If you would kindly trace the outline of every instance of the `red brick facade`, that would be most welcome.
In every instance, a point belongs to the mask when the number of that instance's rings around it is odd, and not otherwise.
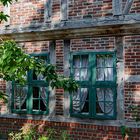
[[[98,26],[98,19],[102,20],[110,18],[117,18],[113,12],[114,10],[113,4],[114,0],[67,0],[66,13],[67,17],[66,22],[61,21],[63,15],[61,3],[65,0],[51,0],[50,9],[46,9],[46,4],[49,0],[30,1],[26,0],[20,0],[22,1],[14,2],[10,7],[10,19],[9,24],[6,28],[2,22],[0,27],[8,33],[8,29],[13,31],[10,33],[14,35],[14,30],[17,29],[16,34],[22,34],[24,41],[22,41],[17,37],[10,36],[19,41],[19,45],[28,53],[36,53],[47,52],[51,53],[49,46],[52,41],[55,41],[55,47],[54,56],[56,60],[57,72],[62,75],[64,75],[66,71],[64,67],[65,63],[65,40],[70,40],[69,48],[69,52],[87,51],[88,52],[108,52],[112,51],[116,53],[117,57],[117,106],[117,113],[116,120],[102,120],[83,118],[70,117],[69,113],[65,116],[66,108],[69,110],[69,106],[65,108],[65,92],[61,89],[56,89],[54,98],[55,110],[53,116],[44,118],[44,116],[28,115],[23,119],[26,116],[12,114],[9,105],[8,108],[8,113],[5,105],[1,106],[0,102],[0,109],[2,114],[0,117],[0,134],[6,135],[12,131],[16,131],[26,123],[39,124],[37,125],[45,124],[46,127],[55,128],[58,132],[61,130],[67,130],[73,140],[122,140],[123,138],[121,134],[121,126],[126,125],[129,129],[129,140],[140,140],[140,133],[139,122],[135,122],[135,116],[134,112],[131,108],[132,105],[137,106],[137,110],[139,113],[140,107],[140,35],[135,35],[136,29],[127,35],[127,31],[121,34],[116,28],[125,28],[125,26],[121,26],[113,22],[103,28],[101,28],[100,24],[106,24],[106,21],[99,23],[99,28],[95,26],[90,27],[87,32],[88,24],[84,28],[80,25],[73,30],[73,37],[66,36],[62,34],[68,32],[67,28],[72,30],[73,23],[78,21],[82,24],[90,21],[87,20],[97,20],[97,26]],[[51,32],[55,32],[51,35],[52,40],[45,38],[41,38],[40,35],[43,29],[32,32],[29,31],[30,40],[26,37],[28,30],[24,32],[20,33],[20,27],[25,28],[33,25],[42,26],[47,25],[44,32],[49,36],[47,32],[51,26]],[[127,16],[133,16],[133,14],[139,16],[140,10],[140,0],[134,0],[131,6],[131,8]],[[6,91],[6,82],[0,80],[0,89]],[[102,29],[106,31],[103,35],[101,34],[97,36],[92,33],[94,28],[95,28],[95,32],[102,32]],[[121,11],[126,6],[127,0],[122,0],[121,5]],[[46,10],[50,10],[51,16],[47,19],[44,14]],[[86,33],[89,31],[89,35],[83,36],[83,30],[78,32],[79,28],[85,29]],[[70,26],[67,25],[64,29],[60,27],[70,22]],[[122,39],[118,44],[117,40],[118,36]],[[60,24],[59,28],[55,27],[56,24]],[[112,36],[109,31],[114,31]],[[124,16],[122,12],[120,19]],[[1,5],[0,10],[4,9]],[[59,33],[62,29],[63,33]],[[121,55],[117,52],[121,51]],[[91,26],[92,22],[90,22]],[[121,47],[121,49],[117,46]]]

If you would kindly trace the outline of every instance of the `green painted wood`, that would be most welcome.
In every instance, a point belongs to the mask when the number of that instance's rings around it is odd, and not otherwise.
[[[48,104],[49,100],[49,91],[47,88],[46,92],[47,98],[46,96],[47,104],[46,111],[41,111],[40,108],[40,104],[39,105],[38,103],[39,110],[33,110],[33,100],[37,100],[35,99],[39,100],[39,103],[40,103],[40,102],[42,98],[40,96],[40,91],[39,93],[39,97],[37,98],[33,98],[33,87],[48,87],[49,83],[48,85],[48,82],[41,80],[33,80],[33,71],[29,71],[27,75],[27,80],[28,90],[26,102],[26,111],[21,109],[14,109],[14,85],[18,84],[14,82],[12,82],[12,105],[11,109],[13,113],[22,114],[48,114],[49,112]],[[35,54],[31,54],[31,56],[38,57],[46,57],[46,62],[49,63],[49,53],[33,53]]]
[[[72,93],[70,96],[70,112],[71,116],[75,117],[79,117],[84,118],[84,117],[96,119],[116,119],[116,97],[117,99],[116,90],[116,82],[117,78],[116,69],[116,53],[114,52],[94,52],[78,51],[80,52],[75,52],[71,53],[70,61],[71,71],[70,69],[71,74],[70,74],[73,78],[74,76],[73,58],[75,56],[80,56],[80,61],[83,54],[84,55],[88,55],[89,63],[88,69],[89,79],[86,81],[77,81],[80,86],[78,87],[84,87],[88,88],[89,92],[89,112],[88,114],[80,113],[74,113],[72,109]],[[111,88],[113,91],[113,102],[114,112],[112,116],[108,116],[110,115],[104,113],[104,115],[97,115],[96,112],[96,89],[99,88],[104,88],[102,89]],[[96,81],[96,59],[97,55],[102,55],[102,57],[106,57],[107,55],[111,55],[113,58],[113,81]],[[106,102],[108,102],[104,100],[104,104]],[[104,68],[106,68],[105,65],[104,63]],[[80,64],[81,66],[81,61]]]

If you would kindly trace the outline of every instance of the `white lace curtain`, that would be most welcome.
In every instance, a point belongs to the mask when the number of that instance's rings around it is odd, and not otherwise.
[[[107,56],[103,55],[102,57],[97,57],[97,66],[96,64],[97,71],[96,80],[99,81],[113,81],[113,59],[111,56]],[[81,81],[85,81],[88,80],[88,58],[86,55],[82,55],[80,56],[75,56],[73,60],[74,68],[74,74],[75,80]],[[111,115],[113,114],[113,94],[111,89],[108,88],[104,90],[102,89],[98,89],[97,92],[97,100],[102,102],[99,102],[99,106],[102,111],[103,112],[108,114]],[[88,93],[88,89],[86,88],[82,88],[78,90],[78,92],[73,95],[73,108],[74,112],[80,112],[82,111],[86,101]],[[105,97],[105,101],[110,101],[108,102],[103,102],[104,100]]]
[[[113,58],[110,56],[105,56],[105,55],[101,57],[99,57],[101,56],[97,57],[97,81],[113,81]],[[99,105],[100,108],[103,113],[107,113],[109,115],[113,115],[113,95],[112,90],[108,88],[104,89],[99,89],[101,88],[97,89],[97,97]],[[103,102],[105,101],[111,101],[109,102]]]
[[[86,88],[82,88],[78,90],[78,92],[73,94],[73,111],[79,113],[77,112],[81,112],[85,104],[86,99],[88,95],[88,89]]]
[[[40,94],[43,102],[46,107],[47,105],[47,97],[46,93],[47,91],[47,87],[40,87],[40,93],[42,94]],[[37,80],[40,80],[45,81],[45,77],[41,74],[40,73],[37,77]]]
[[[88,78],[88,57],[87,55],[83,55],[81,56],[75,56],[73,60],[74,68],[74,76],[75,80],[82,81],[86,81]],[[78,88],[80,89],[76,92],[78,93],[73,94],[73,111],[76,112],[81,112],[83,110],[88,94],[88,89],[86,88]]]
[[[108,88],[104,89],[98,88],[96,92],[97,92],[96,95],[97,93],[97,98],[99,106],[102,112],[108,114],[109,115],[113,115],[113,94],[112,90]],[[99,113],[98,111],[97,113]]]
[[[112,81],[113,79],[113,61],[112,57],[97,57],[97,67],[96,65],[97,69],[97,76],[96,77],[97,81]]]
[[[15,88],[14,93],[14,103],[15,107],[19,108],[23,107],[22,106],[25,102],[27,97],[28,87],[29,86],[24,86],[24,87],[16,85],[15,86],[14,90]]]

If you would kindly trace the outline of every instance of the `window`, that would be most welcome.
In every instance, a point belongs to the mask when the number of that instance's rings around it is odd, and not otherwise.
[[[113,52],[99,52],[93,53],[89,52],[89,53],[84,52],[82,53],[73,53],[71,56],[71,62],[70,60],[71,66],[71,76],[79,83],[79,87],[77,92],[76,93],[72,93],[70,97],[71,100],[70,109],[71,116],[79,117],[83,117],[99,119],[115,119],[116,115],[116,62],[115,53]]]
[[[27,75],[27,81],[28,81],[26,85],[22,86],[15,82],[12,83],[12,112],[17,113],[35,114],[48,114],[48,101],[49,97],[48,84],[44,79],[43,75],[42,74],[36,75],[35,71],[33,70],[34,71],[29,71]],[[48,59],[48,54],[44,53],[46,54],[33,54],[31,55],[37,58],[37,61],[42,61],[47,64],[49,60]]]

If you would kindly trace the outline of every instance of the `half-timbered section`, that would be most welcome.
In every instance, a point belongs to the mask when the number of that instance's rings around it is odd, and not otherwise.
[[[121,129],[123,125],[129,129],[128,135],[131,140],[140,140],[140,125],[139,121],[140,117],[140,0],[45,0],[33,1],[21,0],[6,7],[0,6],[1,10],[10,15],[10,19],[6,22],[1,23],[0,37],[3,39],[13,39],[28,53],[34,55],[40,59],[43,59],[45,63],[55,64],[57,67],[57,72],[67,77],[72,77],[78,82],[79,86],[78,91],[74,93],[68,93],[61,89],[52,89],[47,85],[43,79],[43,75],[36,75],[34,71],[28,73],[27,77],[30,84],[21,87],[16,83],[0,81],[0,89],[6,91],[9,96],[9,101],[7,106],[0,102],[1,111],[0,118],[0,133],[2,138],[6,137],[9,132],[17,130],[27,123],[37,124],[41,125],[43,123],[46,127],[56,129],[56,131],[63,130],[67,130],[72,140],[122,140],[123,138]]]

